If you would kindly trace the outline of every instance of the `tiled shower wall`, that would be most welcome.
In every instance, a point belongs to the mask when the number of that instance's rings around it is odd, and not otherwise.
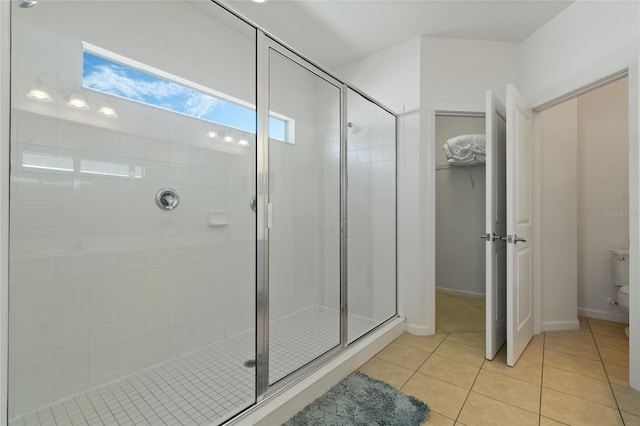
[[[252,156],[220,152],[45,118],[14,110],[15,133],[12,148],[13,167],[11,218],[11,349],[13,401],[16,414],[157,363],[254,326],[254,220],[247,201],[252,194]],[[79,172],[40,170],[21,166],[25,153],[32,152],[73,158],[75,164],[87,158],[140,167],[143,178],[98,176]],[[173,212],[160,211],[153,202],[156,190],[168,186],[177,190],[181,196],[180,206]],[[207,222],[209,210],[228,212],[229,226],[209,226]],[[88,147],[79,149],[96,141],[125,150],[119,154],[100,154]],[[32,144],[37,142],[54,143],[55,147]]]
[[[395,185],[396,166],[395,145],[395,117],[351,91],[348,98],[348,120],[353,124],[348,130],[347,159],[348,185],[348,280],[349,314],[379,321],[386,320],[396,313],[395,299],[396,263],[395,240],[396,234]]]
[[[11,160],[10,321],[9,349],[10,417],[16,417],[44,405],[255,327],[255,214],[249,207],[249,198],[255,194],[255,135],[91,91],[85,91],[91,110],[79,111],[68,108],[58,86],[79,84],[81,76],[81,41],[88,39],[106,48],[109,41],[128,34],[124,20],[121,35],[101,34],[101,28],[122,14],[122,4],[101,3],[102,16],[90,16],[92,9],[81,4],[54,2],[34,8],[48,20],[39,22],[36,15],[25,15],[25,21],[14,21]],[[182,199],[178,208],[168,213],[155,206],[155,193],[164,186],[176,189]],[[55,100],[50,103],[38,103],[24,96],[41,72]],[[234,46],[249,60],[236,75],[241,79],[246,69],[254,73],[255,48],[250,37],[246,46]],[[177,3],[161,2],[155,18],[167,12],[167,21],[192,9],[173,10]],[[98,116],[95,111],[107,101],[120,115],[116,120]],[[249,147],[226,144],[220,138],[227,134],[250,141]],[[166,52],[143,48],[136,59],[168,56]],[[228,217],[228,223],[214,226],[208,223],[209,212]],[[195,25],[212,23],[194,8],[194,34],[203,29]],[[72,32],[79,21],[79,37],[58,35],[57,28]],[[234,70],[226,70],[217,88],[225,82]],[[216,140],[205,136],[210,129],[219,133]],[[175,72],[186,65],[177,60]],[[147,7],[133,2],[128,8]],[[252,89],[253,79],[242,90]],[[214,31],[229,31],[224,25]],[[130,44],[121,44],[132,53]],[[25,22],[33,16],[33,25]]]

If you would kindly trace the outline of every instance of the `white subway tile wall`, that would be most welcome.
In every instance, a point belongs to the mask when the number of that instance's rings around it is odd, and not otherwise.
[[[395,283],[396,279],[396,217],[395,196],[396,168],[395,145],[395,117],[351,90],[348,97],[348,119],[352,125],[348,130],[347,140],[348,204],[348,292],[349,312],[355,316],[372,319],[379,323],[393,316],[396,311]],[[350,341],[356,338],[360,335],[352,333],[351,328],[358,329],[350,317],[349,336]]]
[[[11,414],[18,416],[42,406],[114,380],[254,327],[255,255],[255,215],[247,204],[254,191],[253,148],[227,148],[227,152],[189,144],[193,135],[175,136],[180,143],[168,141],[168,133],[154,133],[154,139],[67,121],[13,109],[11,207],[10,312]],[[172,212],[162,211],[154,203],[155,192],[169,186],[181,194],[180,206]],[[227,211],[231,221],[228,226],[208,226],[207,219],[209,210]],[[187,117],[165,117],[170,114],[163,112],[164,120],[153,119],[154,126],[161,122],[184,126]]]

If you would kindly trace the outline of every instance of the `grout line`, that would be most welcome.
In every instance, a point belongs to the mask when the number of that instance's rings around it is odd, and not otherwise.
[[[541,422],[542,414],[542,398],[544,378],[544,371],[545,367],[544,363],[545,355],[546,332],[542,332],[542,361],[540,377],[540,390],[539,405],[539,409],[538,414],[539,412],[538,425],[540,426]]]
[[[595,340],[594,334],[591,328],[591,325],[587,317],[587,324],[594,340],[596,343],[596,350],[600,359],[600,361],[605,372],[610,389],[617,407],[620,418],[624,425],[624,419],[622,415],[622,410],[621,410],[611,381],[609,377],[609,374],[606,368],[604,361],[600,352],[600,349]]]
[[[457,424],[460,415],[463,410],[466,403],[475,384],[480,373],[481,372],[484,365],[487,360],[484,357],[482,364],[481,364],[475,377],[473,382],[470,387],[464,401],[459,410],[455,420]]]
[[[448,333],[436,346],[429,354],[425,360],[416,368],[408,379],[404,382],[400,388],[404,387],[415,375],[418,371],[427,361],[435,352],[438,348],[444,341],[448,335]]]

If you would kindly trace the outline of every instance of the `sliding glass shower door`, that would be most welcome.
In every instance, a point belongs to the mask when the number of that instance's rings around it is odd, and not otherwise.
[[[269,385],[274,383],[340,344],[340,235],[340,188],[341,89],[335,82],[284,48],[269,48],[269,111],[271,116],[280,117],[285,124],[281,127],[270,118],[268,150],[268,205],[267,209],[269,236]]]

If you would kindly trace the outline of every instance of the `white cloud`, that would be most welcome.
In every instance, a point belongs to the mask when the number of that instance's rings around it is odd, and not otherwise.
[[[85,86],[101,91],[119,95],[146,103],[161,106],[176,111],[182,112],[200,118],[212,111],[219,102],[217,98],[172,82],[159,80],[153,81],[148,81],[132,78],[128,73],[128,69],[115,65],[97,65],[94,70],[82,79]]]

